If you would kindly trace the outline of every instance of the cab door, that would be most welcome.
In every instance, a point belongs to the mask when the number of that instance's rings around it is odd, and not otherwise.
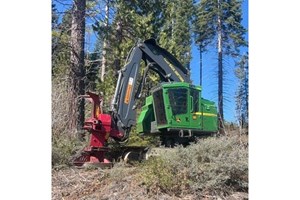
[[[191,87],[190,92],[190,97],[189,95],[190,101],[189,108],[190,113],[189,118],[190,116],[190,128],[195,128],[200,129],[202,127],[201,122],[202,122],[201,117],[201,112],[199,106],[200,108],[200,91],[195,89],[192,89]]]

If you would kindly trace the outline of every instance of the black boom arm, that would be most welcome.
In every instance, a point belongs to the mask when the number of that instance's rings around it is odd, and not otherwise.
[[[124,68],[120,70],[114,96],[111,107],[113,118],[113,122],[115,126],[119,131],[124,133],[124,138],[114,138],[120,141],[125,141],[128,137],[131,126],[136,124],[136,114],[135,105],[137,100],[140,96],[145,79],[148,70],[152,70],[158,74],[162,82],[190,82],[189,70],[183,66],[177,59],[166,50],[157,45],[154,39],[150,39],[143,42],[139,42],[134,46],[127,59]],[[141,81],[140,80],[140,64],[142,59],[145,62],[147,66]]]

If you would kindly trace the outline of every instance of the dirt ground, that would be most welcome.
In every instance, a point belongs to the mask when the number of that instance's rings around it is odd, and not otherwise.
[[[103,200],[172,200],[189,200],[198,199],[200,198],[193,195],[186,195],[182,197],[171,196],[159,191],[155,194],[148,192],[145,186],[135,172],[136,168],[134,167],[127,167],[121,170],[115,169],[88,169],[68,168],[52,171],[52,199],[55,200]],[[248,199],[248,194],[246,193],[237,192],[225,198],[223,197],[208,195],[203,195],[201,199],[208,200],[241,200]]]
[[[114,169],[89,169],[91,170],[84,169],[70,168],[52,171],[52,199],[57,199],[74,200],[72,199],[91,200],[97,199],[102,200],[124,200],[161,199],[173,199],[175,200],[183,198],[174,197],[164,194],[151,195],[147,194],[147,189],[143,185],[141,181],[136,176],[134,172],[135,168],[131,167],[123,170],[125,174],[119,174],[119,172],[112,172],[108,171]],[[192,198],[185,198],[188,199],[194,199]]]

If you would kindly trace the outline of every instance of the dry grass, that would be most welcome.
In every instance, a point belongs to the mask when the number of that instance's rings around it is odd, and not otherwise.
[[[186,148],[178,147],[171,150],[164,151],[162,150],[160,156],[134,166],[129,166],[122,163],[118,163],[111,169],[87,169],[65,168],[58,170],[53,170],[52,175],[52,199],[101,199],[105,200],[122,199],[205,199],[209,200],[216,199],[248,199],[248,148],[246,136],[239,137],[235,136],[230,137],[208,138]]]
[[[200,197],[202,195],[206,193],[226,196],[233,192],[248,192],[248,150],[247,146],[240,137],[231,137],[209,138],[200,141],[196,144],[191,145],[186,148],[178,147],[173,151],[169,151],[144,163],[142,176],[147,187],[151,191],[155,192],[158,190],[165,192],[169,194],[174,194],[178,196],[184,196],[188,194],[195,194]]]
[[[102,170],[100,169],[92,169],[88,170],[82,169],[70,168],[52,171],[52,199],[56,200],[57,199],[74,200],[81,199],[90,200],[94,199],[101,200],[126,200],[130,199],[139,200],[172,199],[176,200],[181,198],[162,193],[152,194],[148,194],[147,188],[143,184],[139,176],[138,169],[137,167],[131,167],[118,165],[111,169]],[[118,170],[119,174],[113,174]]]

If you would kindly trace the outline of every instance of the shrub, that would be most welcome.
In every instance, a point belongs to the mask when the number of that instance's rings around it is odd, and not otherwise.
[[[148,136],[142,136],[141,134],[137,133],[136,127],[132,127],[130,134],[129,140],[127,144],[127,146],[157,146],[159,143],[159,139],[158,137]]]
[[[161,189],[162,191],[169,192],[174,192],[176,189],[176,182],[173,180],[177,177],[173,174],[173,171],[170,165],[164,160],[160,157],[155,157],[147,161],[143,167],[142,173],[144,182],[149,189],[154,190]]]
[[[72,132],[68,126],[70,118],[69,113],[69,106],[68,102],[70,97],[68,90],[68,82],[66,76],[55,76],[52,80],[52,127],[51,125],[52,131],[52,166],[70,165],[70,161],[73,155],[75,155],[78,150],[83,148],[83,144],[78,140],[77,136],[74,131]]]
[[[68,166],[71,164],[70,162],[72,158],[79,150],[83,148],[83,145],[77,138],[65,135],[53,135],[52,138],[52,166]]]
[[[236,191],[248,191],[248,151],[246,147],[240,143],[237,137],[221,137],[219,138],[208,138],[200,141],[196,144],[191,145],[186,148],[181,147],[177,147],[172,151],[167,151],[158,157],[153,158],[145,163],[143,166],[143,173],[142,175],[145,183],[150,191],[158,188],[164,191],[179,195],[188,192],[196,193],[206,191],[223,192],[227,192],[227,190]]]

